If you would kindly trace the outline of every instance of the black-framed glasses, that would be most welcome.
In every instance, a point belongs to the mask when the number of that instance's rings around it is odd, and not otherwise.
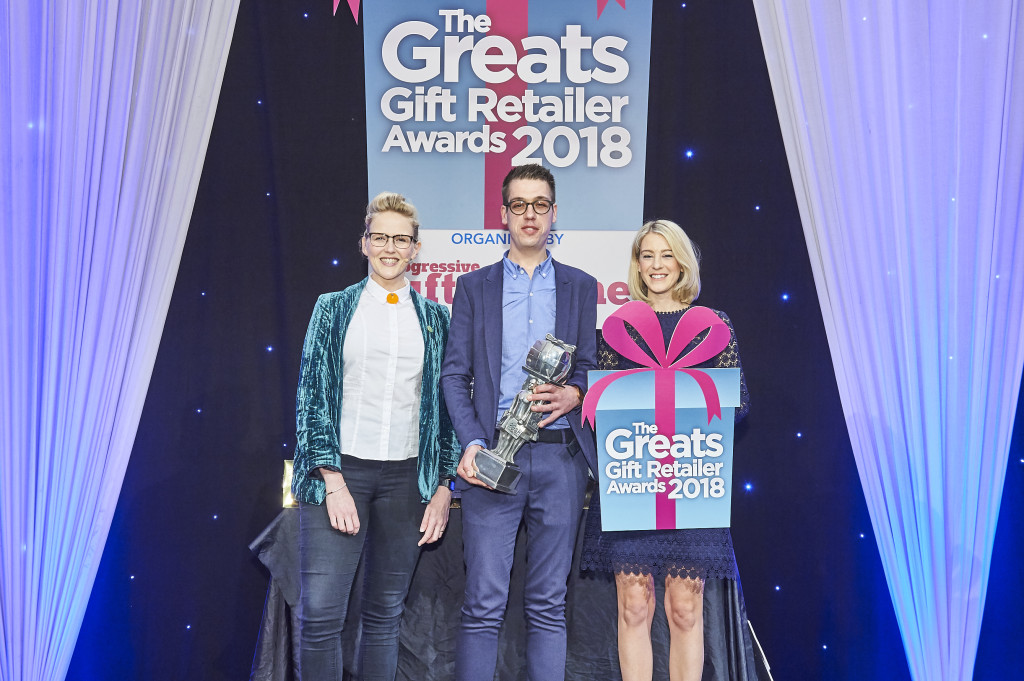
[[[513,214],[520,215],[524,214],[529,206],[532,206],[536,214],[541,215],[548,213],[554,203],[546,198],[541,198],[530,202],[520,199],[514,199],[504,204]]]
[[[393,235],[389,235],[377,232],[368,232],[364,235],[370,243],[377,247],[385,247],[390,239],[393,241],[396,248],[403,249],[409,248],[413,243],[415,237],[403,234]]]

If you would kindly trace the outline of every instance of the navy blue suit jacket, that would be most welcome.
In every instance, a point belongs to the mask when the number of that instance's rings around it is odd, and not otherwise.
[[[474,440],[482,440],[493,445],[499,401],[503,315],[502,310],[503,268],[500,262],[463,275],[458,278],[453,304],[451,325],[440,377],[445,400],[459,441],[467,444]],[[574,369],[567,382],[585,389],[588,385],[587,372],[596,369],[596,314],[597,284],[593,277],[578,269],[555,261],[556,292],[555,335],[558,339],[576,346]],[[566,414],[592,472],[597,472],[597,455],[592,433],[582,425],[580,407]]]

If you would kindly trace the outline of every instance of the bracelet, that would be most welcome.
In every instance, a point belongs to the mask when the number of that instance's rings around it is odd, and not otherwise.
[[[343,489],[347,487],[347,483],[343,483],[341,486],[334,490],[327,492],[326,495],[330,495]]]

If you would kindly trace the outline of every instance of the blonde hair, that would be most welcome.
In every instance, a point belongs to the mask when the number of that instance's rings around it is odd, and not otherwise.
[[[699,253],[695,246],[682,228],[677,224],[668,220],[653,220],[645,223],[636,234],[632,246],[627,281],[631,297],[635,300],[640,300],[647,303],[651,302],[648,289],[640,274],[639,259],[642,241],[649,234],[658,234],[666,240],[681,270],[679,278],[671,291],[673,299],[683,304],[691,304],[700,294]]]
[[[393,192],[381,192],[371,200],[367,206],[364,224],[364,231],[368,231],[373,218],[380,213],[387,212],[394,212],[409,218],[413,227],[413,241],[418,241],[419,224],[417,209],[400,194]]]

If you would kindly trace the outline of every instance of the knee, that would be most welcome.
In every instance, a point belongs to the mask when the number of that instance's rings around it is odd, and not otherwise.
[[[303,604],[298,610],[298,616],[300,633],[303,639],[312,641],[325,640],[331,639],[341,634],[344,626],[345,613],[334,607],[320,607]]]
[[[375,629],[381,628],[398,630],[400,620],[404,610],[404,602],[399,602],[385,605],[377,604],[364,603],[361,613],[361,617],[364,627],[371,627]]]
[[[524,615],[528,623],[536,627],[547,628],[559,628],[564,625],[565,611],[565,590],[559,592],[557,590],[553,593],[528,593],[524,599]]]
[[[382,575],[371,576],[367,574],[362,603],[362,619],[377,622],[391,621],[399,619],[404,611],[404,606],[411,580],[411,570],[407,572],[403,570],[391,570]]]
[[[304,580],[300,586],[300,600],[298,610],[299,621],[316,622],[340,622],[345,619],[349,604],[348,591],[340,588],[328,588],[327,580],[319,579],[315,580]]]
[[[650,621],[654,605],[652,591],[641,577],[619,586],[618,603],[620,625],[628,628],[641,627],[646,628]]]
[[[628,628],[637,628],[642,627],[646,628],[650,613],[651,604],[649,600],[642,598],[631,598],[620,602],[619,613],[620,622]]]
[[[702,604],[698,597],[687,597],[685,598],[675,598],[666,603],[666,614],[670,629],[682,632],[689,632],[701,623],[702,609]]]
[[[499,599],[496,594],[490,594],[485,598],[467,591],[461,612],[462,626],[467,629],[480,630],[498,630],[502,624],[507,603],[507,599]]]
[[[464,633],[488,634],[497,636],[500,631],[503,620],[503,614],[483,613],[474,613],[463,609],[461,613],[460,627]]]

